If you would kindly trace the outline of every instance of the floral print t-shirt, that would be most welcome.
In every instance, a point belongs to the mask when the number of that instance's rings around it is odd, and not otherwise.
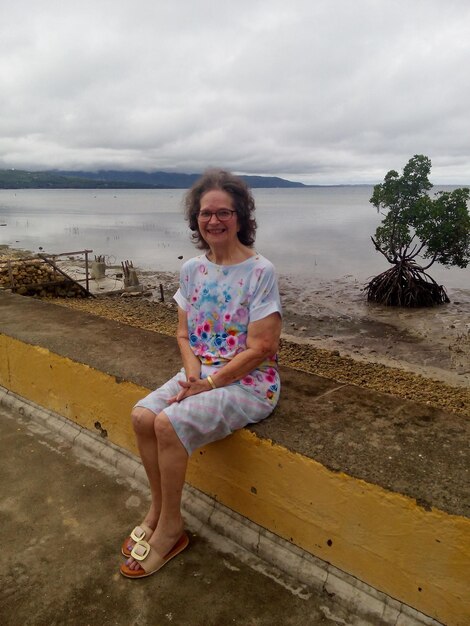
[[[249,323],[260,320],[274,312],[282,313],[276,276],[272,263],[261,255],[257,254],[236,265],[217,265],[208,260],[205,255],[198,256],[183,264],[180,275],[180,286],[174,297],[179,306],[187,313],[190,346],[202,365],[202,375],[208,375],[220,368],[240,352],[246,349],[247,329]],[[256,369],[235,384],[241,385],[247,391],[275,406],[279,397],[280,383],[277,368],[277,355],[273,355]]]

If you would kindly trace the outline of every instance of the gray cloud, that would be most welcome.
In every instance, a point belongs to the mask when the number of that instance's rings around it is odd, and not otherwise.
[[[433,181],[470,183],[469,109],[470,87],[466,76],[470,61],[470,7],[465,0],[381,0],[303,0],[177,1],[133,0],[84,0],[75,6],[56,0],[0,2],[3,6],[0,45],[0,167],[51,168],[131,168],[199,171],[216,163],[240,172],[279,175],[314,183],[371,182],[381,180],[388,169],[401,168],[412,154],[425,153],[433,160]]]

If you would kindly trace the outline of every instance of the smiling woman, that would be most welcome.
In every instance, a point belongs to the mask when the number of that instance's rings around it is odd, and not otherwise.
[[[208,255],[209,259],[213,250],[220,249],[223,256],[227,251],[226,248],[237,248],[239,227],[237,211],[232,208],[233,203],[229,194],[221,190],[214,189],[205,193],[201,198],[200,207],[197,217],[201,241],[211,250]]]
[[[244,184],[236,177],[230,176],[226,173],[218,170],[209,170],[194,186],[191,192],[186,197],[186,217],[193,232],[192,239],[198,248],[209,251],[210,245],[204,237],[199,226],[205,231],[209,227],[204,226],[212,217],[209,213],[215,213],[220,226],[225,226],[232,215],[236,215],[237,233],[237,241],[244,246],[251,247],[255,240],[257,224],[254,216],[255,206],[254,199]],[[224,211],[220,220],[220,211]]]
[[[277,281],[272,263],[253,250],[256,230],[254,198],[242,180],[223,170],[210,170],[196,183],[186,196],[186,216],[193,233],[193,242],[206,253],[185,262],[181,270],[179,288],[174,297],[179,307],[177,336],[183,367],[172,379],[137,403],[131,415],[141,457],[149,480],[152,501],[142,523],[133,530],[120,549],[128,559],[121,567],[121,573],[128,578],[140,578],[152,574],[188,546],[181,513],[181,498],[189,455],[198,447],[223,438],[251,423],[262,421],[273,411],[279,399],[280,383],[277,365],[277,353],[281,329],[281,309]]]

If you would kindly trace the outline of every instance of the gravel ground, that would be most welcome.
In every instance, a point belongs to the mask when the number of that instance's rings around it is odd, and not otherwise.
[[[349,383],[399,396],[464,415],[470,415],[470,395],[468,388],[452,386],[441,381],[430,379],[412,372],[378,363],[357,360],[340,354],[337,350],[330,351],[283,337],[279,355],[281,364],[342,382]],[[176,306],[170,303],[161,303],[138,297],[102,296],[94,299],[78,300],[70,299],[54,300],[58,304],[141,328],[174,336],[177,316]],[[291,324],[287,319],[284,323]]]

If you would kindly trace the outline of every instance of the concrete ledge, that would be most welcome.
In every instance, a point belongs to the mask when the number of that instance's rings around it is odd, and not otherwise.
[[[441,626],[439,622],[394,599],[284,540],[226,507],[190,485],[186,485],[183,496],[184,515],[193,531],[214,541],[214,537],[209,528],[233,542],[232,550],[238,553],[240,547],[253,556],[249,558],[252,566],[275,578],[275,570],[270,570],[269,564],[292,578],[293,591],[301,597],[308,596],[308,586],[335,597],[338,603],[357,615],[350,623],[359,626],[376,626],[380,623],[396,626]],[[75,446],[82,448],[126,477],[136,480],[142,489],[147,489],[147,481],[139,459],[132,454],[84,428],[79,427],[65,418],[0,387],[0,404],[14,410],[25,419],[56,433]]]
[[[268,439],[292,451],[319,462],[326,467],[415,499],[422,508],[437,508],[448,513],[470,517],[470,504],[467,491],[470,450],[466,443],[470,438],[470,422],[468,418],[407,400],[361,388],[281,366],[282,391],[280,403],[270,418],[250,428],[262,439]],[[38,300],[4,293],[0,290],[0,333],[29,345],[34,345],[113,377],[116,381],[132,383],[136,389],[154,388],[163,383],[180,368],[180,359],[175,339]],[[75,393],[93,393],[92,389],[83,388]],[[9,364],[0,361],[0,371]]]
[[[470,581],[470,519],[458,513],[465,504],[465,491],[458,491],[457,480],[465,470],[464,457],[444,451],[437,468],[436,489],[429,487],[429,479],[413,458],[413,440],[406,440],[399,453],[395,450],[407,419],[420,419],[420,436],[437,441],[447,427],[452,446],[457,431],[463,448],[468,421],[396,399],[283,368],[283,401],[274,416],[253,430],[243,430],[222,441],[199,450],[192,456],[187,481],[201,492],[296,548],[336,568],[325,580],[316,561],[317,580],[343,589],[344,578],[336,584],[336,570],[343,572],[364,584],[396,600],[387,605],[392,616],[399,601],[446,624],[465,625],[470,623],[470,609],[466,601]],[[150,378],[155,386],[166,380],[178,361],[175,342],[168,338],[16,296],[5,301],[0,293],[0,385],[74,422],[79,428],[64,424],[64,433],[79,440],[85,429],[94,434],[93,441],[107,441],[128,450],[130,457],[120,460],[122,470],[142,478],[142,469],[132,461],[136,449],[128,415],[134,402],[148,391]],[[377,440],[379,431],[367,427],[375,418],[380,428],[388,413],[400,422],[395,440]],[[400,481],[388,479],[389,460],[382,457],[390,451],[411,461]],[[346,448],[349,456],[330,457],[315,446],[322,435],[317,424],[326,430],[325,447]],[[373,454],[369,456],[367,446],[349,448],[348,443],[353,436],[374,439]],[[252,533],[250,543],[264,554],[272,552],[269,546],[263,551],[263,540]],[[433,476],[433,460],[427,459],[428,473]]]

